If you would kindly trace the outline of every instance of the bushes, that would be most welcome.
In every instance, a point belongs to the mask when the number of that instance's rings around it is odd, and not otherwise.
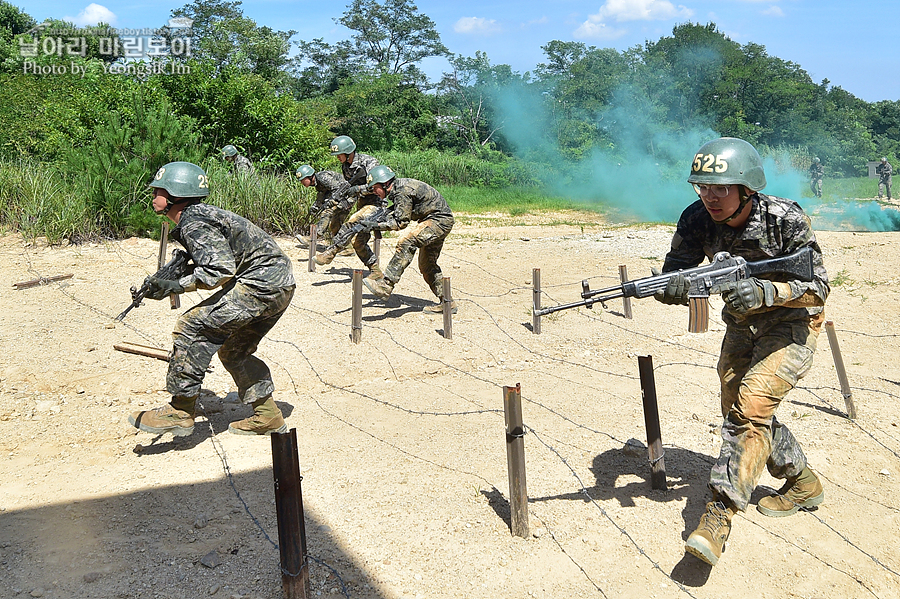
[[[380,163],[387,165],[401,177],[407,177],[421,180],[432,185],[456,185],[478,187],[500,188],[512,186],[525,187],[541,185],[537,170],[534,166],[512,158],[508,158],[498,152],[485,151],[485,157],[475,157],[471,155],[458,155],[443,153],[436,150],[426,150],[409,152],[388,152],[377,154]]]

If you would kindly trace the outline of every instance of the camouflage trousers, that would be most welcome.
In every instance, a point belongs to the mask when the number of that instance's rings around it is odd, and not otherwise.
[[[406,231],[398,241],[394,255],[384,270],[384,277],[394,283],[398,282],[404,271],[411,262],[417,250],[419,251],[418,263],[419,269],[425,281],[439,299],[443,297],[442,272],[437,263],[444,241],[452,228],[454,222],[452,218],[436,220],[429,219],[418,223]]]
[[[286,311],[294,292],[294,286],[263,292],[233,281],[216,293],[182,314],[176,323],[173,334],[174,346],[170,359],[166,382],[168,392],[177,397],[196,398],[200,392],[202,382],[213,356],[218,353],[221,362],[236,383],[241,401],[248,404],[272,395],[274,388],[270,371],[266,364],[254,355],[260,341]]]
[[[823,316],[819,314],[812,323],[798,322],[779,322],[763,332],[755,333],[752,329],[728,325],[717,369],[721,384],[721,407],[724,420],[722,427],[722,445],[719,457],[711,472],[709,486],[716,493],[726,497],[741,511],[747,508],[751,496],[765,468],[777,479],[797,477],[807,464],[806,458],[799,444],[789,430],[775,418],[774,413],[783,398],[810,369]]]
[[[892,175],[885,177],[881,177],[878,184],[878,198],[882,198],[883,192],[886,192],[887,199],[891,200]]]
[[[370,267],[377,262],[377,258],[374,252],[368,245],[372,235],[369,231],[361,231],[352,238],[352,245],[357,255],[366,267]],[[379,207],[375,205],[366,205],[361,207],[347,218],[345,224],[350,224],[370,217]]]
[[[319,215],[316,221],[316,225],[317,235],[321,237],[329,236],[333,239],[338,232],[350,213],[349,209],[342,209],[337,205],[333,205],[323,210]]]
[[[823,182],[822,178],[816,177],[811,179],[810,186],[811,190],[816,197],[822,197],[822,192]]]

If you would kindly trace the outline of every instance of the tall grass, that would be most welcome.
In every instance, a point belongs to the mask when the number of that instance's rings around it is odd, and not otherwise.
[[[580,209],[584,207],[571,200],[559,197],[549,196],[534,188],[513,187],[501,189],[489,189],[481,187],[447,186],[438,186],[439,190],[455,212],[477,213],[490,212],[496,212],[505,213],[511,216],[516,216],[542,210]]]
[[[486,153],[486,157],[481,157],[443,153],[436,150],[425,150],[408,152],[387,152],[379,154],[379,161],[388,166],[400,176],[422,180],[434,186],[443,185],[497,188],[514,187],[527,187],[539,185],[541,181],[534,175],[541,170],[534,166],[498,153]]]

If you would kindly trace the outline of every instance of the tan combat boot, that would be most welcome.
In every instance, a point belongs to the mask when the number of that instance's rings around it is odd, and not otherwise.
[[[228,430],[232,433],[243,435],[268,435],[272,433],[283,433],[288,431],[281,412],[271,396],[253,403],[254,413],[251,417],[231,423]]]
[[[818,478],[807,466],[796,478],[787,480],[777,494],[763,498],[758,502],[757,510],[765,515],[772,517],[785,517],[794,514],[801,508],[808,508],[820,505],[824,500],[824,490]]]
[[[707,504],[706,511],[701,517],[700,522],[696,530],[692,532],[685,544],[685,551],[714,567],[725,548],[725,543],[730,533],[731,527],[731,520],[736,511],[719,500]]]
[[[370,272],[366,279],[373,280],[380,280],[384,278],[383,272],[378,264],[374,262],[369,268]]]
[[[428,305],[422,310],[427,313],[440,314],[444,313],[443,312],[443,307],[444,303],[443,300],[439,300],[434,304]],[[458,310],[456,301],[452,299],[450,303],[451,307],[451,314],[456,314]]]
[[[368,278],[364,278],[363,281],[364,285],[377,297],[381,299],[387,299],[391,294],[393,289],[394,283],[385,278],[375,280]]]
[[[338,252],[338,250],[336,247],[332,247],[324,251],[316,253],[315,258],[316,264],[321,266],[330,264],[334,259]]]
[[[173,397],[170,403],[155,409],[134,412],[128,416],[128,422],[140,430],[154,434],[171,433],[175,436],[186,436],[192,434],[194,430],[194,422],[195,398]]]
[[[356,252],[355,248],[351,246],[347,246],[339,251],[337,254],[339,256],[355,256]]]

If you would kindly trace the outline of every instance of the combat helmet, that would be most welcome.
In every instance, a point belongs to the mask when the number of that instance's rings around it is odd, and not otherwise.
[[[235,156],[239,153],[234,145],[229,144],[225,146],[221,149],[224,158],[225,156],[226,158]]]
[[[756,192],[766,187],[766,180],[760,156],[751,144],[739,138],[723,137],[706,143],[696,152],[691,165],[691,173],[687,181],[694,184],[719,185],[740,184]]]
[[[161,188],[166,190],[172,198],[169,203],[175,203],[193,198],[205,197],[209,195],[209,182],[207,174],[201,167],[189,162],[173,162],[162,165],[148,186],[152,188]]]
[[[354,152],[356,148],[356,143],[348,136],[342,135],[333,139],[330,146],[331,155],[346,154],[348,155]]]
[[[394,179],[396,175],[390,168],[384,165],[379,165],[372,168],[368,173],[366,182],[368,189],[372,189],[376,184],[380,183],[384,184]]]
[[[311,177],[316,173],[313,167],[307,164],[304,164],[297,168],[296,173],[296,177],[301,180],[307,177]]]

